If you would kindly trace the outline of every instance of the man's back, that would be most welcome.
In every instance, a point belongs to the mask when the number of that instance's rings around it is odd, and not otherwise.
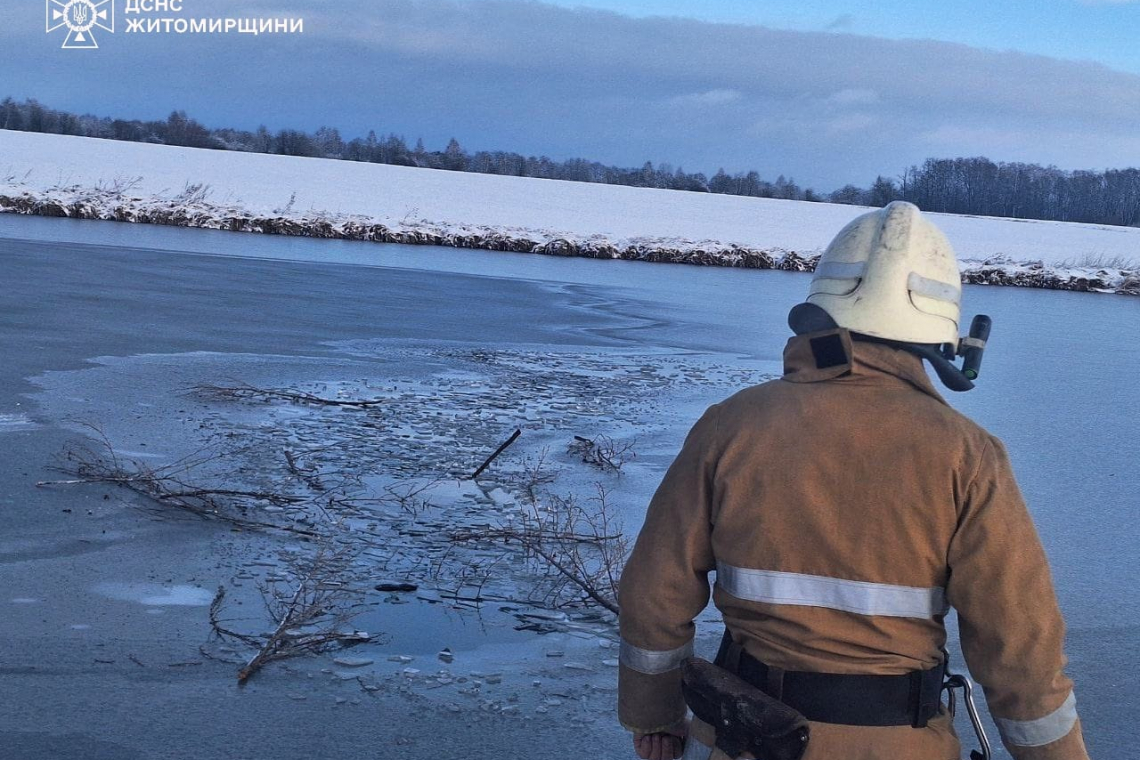
[[[784,378],[747,389],[710,408],[694,428],[651,503],[643,531],[623,575],[620,601],[623,647],[620,710],[623,723],[637,731],[660,730],[684,715],[669,667],[684,657],[693,634],[692,620],[708,600],[707,572],[716,570],[714,600],[735,640],[754,658],[776,669],[822,673],[892,675],[928,670],[940,664],[945,636],[943,617],[952,603],[959,611],[964,651],[1007,741],[1024,748],[1017,757],[1083,757],[1070,681],[1062,674],[1063,622],[1055,602],[1045,557],[999,441],[943,402],[916,357],[883,344],[855,341],[841,330],[813,339],[839,340],[846,363],[827,358],[809,336],[794,337],[786,350]],[[940,715],[926,728],[814,725],[809,759],[843,746],[847,757],[866,757],[927,758],[957,751],[946,717]],[[696,725],[693,732],[707,745],[714,741],[709,726]]]
[[[980,314],[961,338],[961,275],[950,241],[913,203],[895,202],[850,220],[819,257],[805,302],[792,308],[788,321],[795,335],[785,350],[785,376],[779,381],[751,388],[709,408],[690,433],[653,499],[620,585],[619,719],[634,732],[634,746],[643,759],[673,754],[686,727],[680,665],[692,652],[695,618],[709,601],[709,573],[716,571],[715,600],[729,631],[717,663],[813,722],[805,760],[925,760],[958,756],[959,747],[939,695],[943,682],[944,617],[951,605],[958,611],[961,646],[971,672],[981,684],[1005,745],[1016,759],[1087,760],[1070,680],[1063,673],[1064,624],[1053,591],[1047,561],[1001,443],[945,404],[926,376],[923,361],[955,392],[974,388],[991,323]],[[706,760],[715,737],[713,727],[695,720],[687,756]]]
[[[941,401],[917,358],[884,346],[856,342],[854,367],[839,378],[817,369],[811,355],[789,355],[784,379],[744,390],[717,406],[719,454],[713,489],[711,542],[718,570],[715,600],[730,628],[741,631],[747,649],[766,663],[789,670],[893,674],[931,668],[941,660],[948,550],[958,523],[956,495],[964,493],[990,438],[984,431]],[[763,625],[748,623],[758,608],[740,601],[765,601]]]

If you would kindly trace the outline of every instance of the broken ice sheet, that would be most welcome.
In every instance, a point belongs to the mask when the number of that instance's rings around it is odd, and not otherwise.
[[[96,594],[113,599],[141,604],[150,607],[173,606],[209,606],[214,597],[214,592],[196,586],[186,585],[167,585],[139,582],[104,582],[96,585],[93,589]]]

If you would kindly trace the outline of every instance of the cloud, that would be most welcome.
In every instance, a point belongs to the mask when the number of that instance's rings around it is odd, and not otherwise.
[[[879,118],[870,114],[860,113],[854,114],[837,116],[826,121],[824,125],[825,130],[831,134],[862,133],[879,124]]]
[[[878,94],[875,90],[855,88],[848,88],[834,93],[827,98],[831,102],[841,106],[859,106],[874,105],[880,102],[880,98]]]
[[[890,40],[859,35],[792,31],[673,18],[631,18],[610,12],[504,0],[263,1],[243,8],[243,15],[304,16],[305,35],[256,38],[116,35],[79,61],[43,35],[42,19],[29,12],[0,9],[0,49],[8,49],[3,96],[34,97],[63,108],[116,116],[162,117],[178,107],[213,125],[292,127],[339,126],[346,135],[393,131],[438,147],[454,135],[468,148],[497,148],[564,158],[574,155],[633,166],[650,159],[707,171],[758,168],[765,176],[783,173],[823,190],[896,172],[931,155],[987,155],[996,160],[1036,161],[1065,167],[1126,165],[1135,162],[1135,115],[1140,112],[1140,78],[1099,65],[927,40]],[[183,15],[227,14],[231,0],[197,0]]]
[[[670,104],[686,107],[712,107],[726,105],[740,101],[743,97],[740,91],[733,89],[712,89],[706,91],[675,96],[669,99]]]
[[[841,14],[830,22],[823,28],[827,31],[841,31],[848,30],[854,27],[855,21],[855,17],[851,14]]]

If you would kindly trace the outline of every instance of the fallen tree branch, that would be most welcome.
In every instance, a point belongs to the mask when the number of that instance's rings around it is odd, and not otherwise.
[[[544,586],[543,575],[556,580],[544,589],[548,605],[554,607],[576,602],[599,606],[615,614],[620,613],[617,598],[617,583],[629,544],[620,530],[614,530],[616,519],[607,500],[604,488],[600,486],[591,508],[583,508],[574,498],[548,495],[531,503],[531,512],[512,522],[497,527],[469,528],[450,533],[447,538],[454,544],[512,544],[521,548],[537,562],[540,575],[536,582],[537,589]],[[577,589],[578,595],[568,597],[567,588]]]
[[[583,577],[579,571],[565,566],[554,553],[545,549],[541,544],[525,543],[526,548],[532,551],[546,561],[569,581],[578,587],[591,599],[601,606],[617,615],[620,611],[616,598],[610,598],[603,596],[597,585],[588,578]]]
[[[470,528],[454,531],[448,535],[450,540],[457,543],[476,541],[517,541],[525,539],[530,542],[539,543],[553,541],[595,544],[601,541],[621,540],[624,536],[620,533],[609,535],[599,535],[580,533],[564,533],[551,529],[536,528],[528,526],[523,528],[504,527],[500,528]]]
[[[384,404],[384,399],[360,400],[350,400],[325,398],[299,390],[276,388],[261,388],[243,383],[230,386],[208,384],[201,384],[191,387],[190,392],[219,398],[236,399],[245,399],[282,400],[295,403],[330,406],[365,408]]]
[[[122,487],[164,506],[170,506],[203,519],[221,521],[239,528],[273,530],[315,538],[322,533],[294,525],[252,519],[241,514],[261,503],[277,506],[305,504],[307,500],[293,495],[257,490],[201,487],[187,483],[185,479],[192,468],[215,459],[220,455],[202,456],[202,451],[160,467],[152,467],[139,461],[122,459],[103,436],[103,454],[83,445],[72,444],[64,451],[64,464],[54,468],[78,477],[74,479],[36,482],[37,487],[102,483]]]
[[[592,439],[577,435],[568,446],[568,452],[579,455],[584,463],[593,465],[603,470],[620,471],[627,460],[636,456],[632,452],[633,442],[620,445],[607,435],[602,434]]]
[[[221,618],[226,590],[220,586],[211,605],[209,616],[212,629],[217,637],[236,641],[257,650],[237,672],[238,685],[243,685],[267,664],[282,659],[345,647],[371,640],[369,634],[347,627],[353,616],[352,601],[355,592],[347,588],[342,579],[349,565],[346,555],[329,553],[322,547],[304,566],[295,569],[295,587],[290,591],[281,591],[271,584],[262,587],[262,595],[274,629],[270,633],[248,634],[232,629]]]

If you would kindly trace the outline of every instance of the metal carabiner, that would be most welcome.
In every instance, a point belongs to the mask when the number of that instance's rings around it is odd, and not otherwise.
[[[942,688],[947,691],[949,696],[948,707],[952,720],[956,712],[956,700],[954,690],[959,688],[963,690],[963,699],[971,722],[981,746],[981,751],[972,750],[970,754],[971,760],[991,760],[991,747],[987,736],[983,727],[974,701],[972,684],[970,680],[964,676],[947,672],[947,676]]]

